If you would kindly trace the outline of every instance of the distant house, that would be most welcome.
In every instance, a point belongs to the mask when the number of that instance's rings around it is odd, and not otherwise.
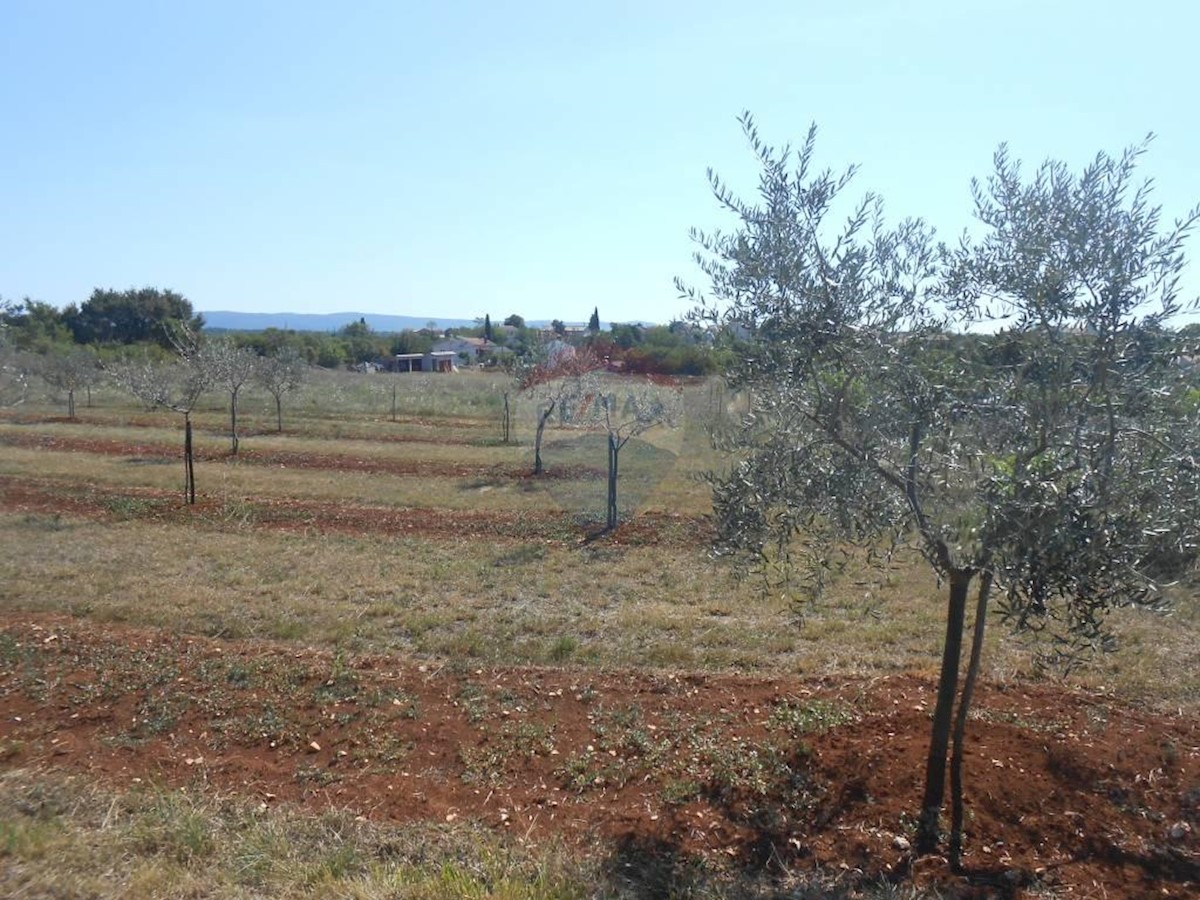
[[[581,338],[589,334],[586,323],[565,323],[563,327],[563,331],[560,336],[552,327],[548,326],[541,329],[541,335],[543,339],[550,340],[560,337],[567,340]]]
[[[454,361],[457,354],[452,351],[432,351],[427,353],[416,353],[396,354],[394,358],[395,372],[451,372],[455,371]]]
[[[462,337],[453,337],[436,342],[432,348],[435,353],[450,353],[458,355],[466,364],[476,364],[483,363],[500,349],[495,343],[484,338]]]

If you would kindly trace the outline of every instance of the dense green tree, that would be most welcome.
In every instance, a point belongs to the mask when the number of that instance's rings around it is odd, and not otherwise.
[[[435,339],[428,334],[405,329],[393,339],[390,350],[392,355],[418,353],[428,353],[432,348]]]
[[[286,347],[298,348],[303,344],[299,333],[294,330],[270,327],[260,331],[242,332],[235,332],[231,336],[238,346],[249,348],[262,357],[276,354]]]
[[[485,340],[490,341],[494,341],[495,338],[492,325],[490,318],[490,314],[485,314],[485,316],[482,335]]]
[[[345,343],[331,336],[325,335],[317,339],[306,342],[307,356],[312,364],[325,368],[338,368],[346,364],[348,359]]]
[[[622,360],[625,372],[648,374],[702,376],[715,374],[721,370],[723,357],[718,355],[708,348],[696,346],[665,347],[647,344],[622,353]]]
[[[587,325],[587,330],[593,334],[600,332],[600,321],[598,311],[598,307],[595,307]]]
[[[129,289],[124,291],[97,288],[79,308],[69,307],[64,313],[65,323],[79,343],[112,344],[155,343],[165,348],[171,348],[174,335],[183,327],[197,334],[203,326],[203,318],[194,314],[191,303],[175,291],[150,288]]]
[[[642,343],[643,337],[643,332],[639,323],[622,324],[613,322],[610,326],[610,333],[612,341],[623,350],[628,350]]]
[[[10,304],[7,312],[3,313],[4,324],[9,330],[9,339],[17,349],[39,353],[44,353],[53,348],[61,348],[74,342],[73,336],[66,324],[62,313],[53,305],[25,297],[20,304]]]
[[[621,362],[627,373],[697,376],[712,374],[719,370],[719,359],[707,345],[699,343],[697,336],[701,329],[676,323],[671,326],[656,326],[646,327],[634,324],[610,324],[610,331],[604,338],[607,343],[601,344],[598,337],[592,337],[589,342],[594,350]]]
[[[926,559],[948,588],[945,638],[915,845],[919,854],[936,849],[949,762],[952,797],[951,862],[957,867],[961,854],[963,741],[992,593],[1005,620],[1019,628],[1051,631],[1053,654],[1069,665],[1109,641],[1104,614],[1114,606],[1160,600],[1152,573],[1164,550],[1191,555],[1200,537],[1200,482],[1191,453],[1200,437],[1197,415],[1181,415],[1180,397],[1187,386],[1163,324],[1179,309],[1175,286],[1183,263],[1182,243],[1200,210],[1164,230],[1143,186],[1132,183],[1139,147],[1117,158],[1102,154],[1077,176],[1057,161],[1045,163],[1028,180],[1001,149],[991,178],[973,191],[983,236],[954,254],[942,253],[918,221],[887,227],[877,200],[869,196],[844,215],[835,210],[855,171],[818,171],[813,164],[815,128],[797,152],[764,145],[748,115],[742,122],[761,169],[757,201],[745,202],[711,174],[713,194],[740,221],[736,232],[694,233],[711,286],[710,300],[693,293],[707,317],[742,335],[728,374],[733,387],[747,389],[752,408],[743,425],[723,437],[734,458],[728,474],[712,476],[715,517],[723,550],[822,579],[831,571],[830,555],[851,541],[876,551],[912,547]],[[959,678],[971,587],[977,590],[967,676]],[[962,340],[961,333],[998,320],[1006,321],[1006,331],[985,343]]]
[[[534,358],[541,344],[541,335],[538,330],[521,325],[511,334],[505,338],[504,345],[510,360],[528,360]],[[511,366],[511,362],[504,363]]]
[[[514,313],[505,318],[503,325],[520,329],[525,329],[525,321],[522,316]]]
[[[336,335],[343,347],[337,355],[351,363],[373,362],[382,356],[389,343],[386,338],[376,333],[363,317],[358,322],[350,323],[342,327]]]

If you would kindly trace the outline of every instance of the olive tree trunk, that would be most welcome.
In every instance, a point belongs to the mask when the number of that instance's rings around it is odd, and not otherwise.
[[[992,582],[991,572],[985,572],[981,575],[976,606],[970,657],[954,724],[950,765],[952,815],[949,845],[949,859],[952,869],[956,871],[961,870],[963,818],[963,764],[965,731],[979,669],[985,632],[987,608]]]
[[[231,391],[230,408],[231,436],[231,455],[237,455],[239,450],[239,440],[237,420],[237,405],[238,391]]]
[[[973,574],[970,570],[952,569],[949,575],[949,590],[946,629],[938,691],[927,763],[924,794],[919,817],[915,847],[916,855],[927,855],[936,851],[939,839],[939,820],[944,801],[947,759],[950,741],[953,709],[958,687],[960,658],[964,631],[966,602]]]
[[[617,506],[617,489],[619,465],[619,454],[621,446],[616,437],[610,432],[608,438],[608,465],[606,530],[616,529],[618,523]]]
[[[545,408],[539,414],[535,435],[534,453],[535,457],[533,475],[541,475],[544,469],[541,451],[545,427],[555,408],[556,400],[551,400]]]
[[[193,447],[193,431],[190,413],[185,415],[185,434],[184,451],[185,473],[185,497],[188,504],[194,505],[196,501]]]

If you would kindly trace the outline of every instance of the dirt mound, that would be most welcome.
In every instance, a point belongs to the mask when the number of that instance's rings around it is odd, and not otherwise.
[[[819,680],[542,668],[479,668],[383,657],[352,657],[264,642],[223,642],[63,618],[8,614],[0,617],[0,755],[6,767],[49,766],[126,784],[136,779],[197,786],[322,809],[334,804],[375,820],[481,821],[501,831],[588,841],[598,836],[628,851],[625,858],[703,855],[756,871],[824,865],[876,876],[905,870],[935,690],[931,679],[910,675],[861,680]],[[1045,685],[983,686],[970,729],[967,762],[967,861],[984,896],[1019,896],[1028,888],[1092,896],[1193,896],[1200,885],[1200,730],[1193,716],[1131,709],[1113,697],[1076,693]],[[916,865],[917,879],[944,878],[943,864],[925,859]]]

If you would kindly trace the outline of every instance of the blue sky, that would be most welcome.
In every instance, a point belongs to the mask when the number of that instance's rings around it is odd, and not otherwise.
[[[0,0],[0,295],[63,304],[84,301],[94,287],[153,286],[178,289],[200,310],[387,313],[432,317],[507,316],[584,321],[596,306],[606,321],[667,321],[686,310],[671,281],[676,274],[699,285],[687,229],[728,225],[708,193],[704,172],[709,164],[747,194],[757,177],[735,117],[748,108],[772,143],[799,142],[812,121],[819,125],[818,157],[828,165],[861,164],[856,190],[882,193],[890,217],[923,216],[949,240],[970,222],[969,178],[986,175],[1001,140],[1030,166],[1051,155],[1080,166],[1100,150],[1116,152],[1154,130],[1158,136],[1141,170],[1157,184],[1156,199],[1172,217],[1200,201],[1200,124],[1194,42],[1200,31],[1200,5],[1184,2],[969,2],[965,0],[622,3],[498,2],[156,2]],[[1200,291],[1194,262],[1186,286]]]

